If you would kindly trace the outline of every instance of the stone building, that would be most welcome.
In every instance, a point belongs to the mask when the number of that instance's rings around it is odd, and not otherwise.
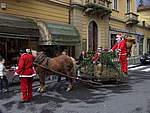
[[[48,56],[54,56],[58,51],[60,52],[67,48],[68,54],[76,58],[77,58],[82,50],[86,51],[90,49],[96,51],[98,47],[101,47],[110,49],[113,45],[115,43],[114,40],[115,35],[119,32],[123,33],[136,39],[136,45],[132,49],[132,56],[136,56],[143,53],[149,51],[145,49],[147,46],[147,42],[145,41],[150,35],[150,27],[139,24],[138,16],[135,5],[135,0],[1,0],[0,3],[0,40],[1,46],[0,50],[4,57],[9,60],[11,54],[17,52],[19,48],[24,47],[35,49],[40,49],[45,50]]]
[[[76,46],[77,48],[80,44],[80,37],[78,31],[74,26],[70,24],[71,19],[70,16],[70,0],[16,0],[1,0],[0,3],[0,38],[1,50],[0,52],[6,60],[7,64],[5,65],[9,65],[12,60],[10,59],[15,59],[15,57],[17,57],[18,50],[23,47],[28,48],[36,49],[38,50],[40,49],[45,50],[48,56],[52,56],[57,53],[53,52],[59,51],[63,51],[63,49],[67,49],[70,55],[75,56]]]
[[[146,5],[140,4],[137,9],[137,12],[139,16],[139,24],[144,27],[142,28],[144,29],[148,27],[150,27],[150,4],[148,5]],[[148,36],[144,38],[145,45],[144,48],[144,53],[149,52],[150,52],[150,34],[149,36],[147,35]]]
[[[149,37],[150,33],[150,29],[148,26],[144,26],[140,24],[139,25],[138,15],[136,9],[135,1],[133,0],[73,0],[72,3],[72,8],[73,6],[72,13],[72,24],[79,30],[82,42],[82,48],[90,49],[94,50],[98,47],[108,48],[110,49],[113,45],[115,42],[114,38],[116,34],[120,32],[128,36],[132,37],[136,39],[136,43],[137,44],[132,47],[132,56],[136,56],[142,54],[144,53],[142,52],[146,52],[145,47],[146,47],[145,38]]]

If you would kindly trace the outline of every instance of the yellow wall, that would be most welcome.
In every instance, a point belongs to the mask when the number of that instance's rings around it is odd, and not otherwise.
[[[140,22],[141,21],[145,21],[146,23],[146,24],[150,25],[150,10],[146,10],[148,11],[144,11],[138,12]]]
[[[111,16],[114,17],[118,18],[119,19],[124,20],[126,11],[126,4],[125,0],[118,0],[118,5],[119,3],[118,7],[118,11],[114,10],[112,10],[112,12]]]
[[[17,15],[17,16],[30,17],[34,18],[39,19],[45,20],[53,22],[68,23],[69,19],[69,9],[66,5],[66,8],[65,6],[52,3],[40,2],[36,0],[24,0],[19,2],[15,2],[15,0],[5,0],[5,3],[7,3],[7,8],[4,10],[0,9],[0,13],[5,13]],[[69,0],[65,0],[67,1]]]
[[[111,27],[119,29],[125,29],[125,23],[123,22],[118,21],[113,19],[111,19],[110,22],[109,22]]]
[[[119,6],[118,11],[112,10],[112,17],[118,18],[119,19],[125,21],[126,15],[125,15],[127,12],[127,1],[125,0],[118,0],[118,5],[119,3],[118,8]],[[130,12],[132,12],[136,14],[136,5],[134,4],[136,4],[135,1],[136,0],[131,0],[130,3]]]

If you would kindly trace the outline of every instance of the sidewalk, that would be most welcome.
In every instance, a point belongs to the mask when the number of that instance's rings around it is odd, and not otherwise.
[[[140,55],[136,56],[133,56],[129,58],[128,59],[128,64],[131,65],[140,64],[141,63],[140,60]]]
[[[15,71],[9,70],[6,72],[6,76],[8,80],[10,86],[13,85],[18,85],[20,83],[19,76],[14,76]],[[58,77],[57,75],[47,75],[47,78],[46,76],[45,81],[57,81]],[[39,81],[39,78],[37,74],[34,78],[33,76],[33,80],[35,81]],[[62,77],[62,79],[63,79],[63,78]]]
[[[9,70],[6,72],[6,76],[8,80],[9,84],[10,85],[19,84],[20,83],[19,76],[14,76],[15,71],[13,70]],[[36,76],[32,79],[37,80],[39,79],[38,76]]]

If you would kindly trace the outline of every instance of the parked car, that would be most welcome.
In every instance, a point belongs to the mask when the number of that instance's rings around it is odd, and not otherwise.
[[[150,54],[148,53],[146,53],[140,57],[140,62],[143,64],[150,64]]]

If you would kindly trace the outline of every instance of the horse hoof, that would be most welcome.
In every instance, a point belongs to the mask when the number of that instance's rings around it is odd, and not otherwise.
[[[40,92],[41,88],[39,88],[38,87],[37,92]]]
[[[45,92],[45,89],[38,88],[37,92],[38,90],[38,92],[43,93]]]
[[[68,92],[71,91],[70,87],[69,89],[68,87],[66,91]]]
[[[68,92],[74,89],[72,87],[68,87],[66,91]]]

